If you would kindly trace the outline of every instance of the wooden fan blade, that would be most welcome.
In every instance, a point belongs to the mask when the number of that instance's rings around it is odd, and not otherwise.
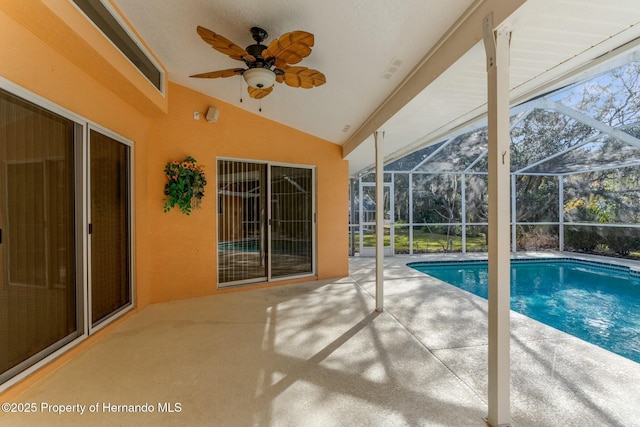
[[[270,87],[265,89],[250,87],[252,86],[248,86],[248,92],[250,97],[255,99],[259,99],[263,98],[271,93],[273,89],[273,86]]]
[[[192,75],[189,77],[198,78],[219,78],[219,77],[223,78],[230,77],[236,75],[242,74],[245,70],[241,68],[235,68],[233,69],[229,69],[214,71]]]
[[[293,87],[310,88],[320,86],[326,82],[326,77],[320,72],[316,70],[305,67],[296,66],[294,67],[289,67],[284,69],[284,82],[288,85]]]
[[[284,60],[277,58],[276,59],[274,64],[275,68],[283,69],[283,70],[289,67],[289,65]]]
[[[274,39],[262,53],[263,58],[268,59],[273,58],[283,61],[288,64],[296,64],[311,53],[311,48],[314,44],[314,35],[304,31],[295,31],[283,34],[279,39]]]
[[[240,60],[246,59],[252,62],[256,60],[255,57],[247,53],[247,51],[224,37],[212,31],[198,25],[197,31],[201,38],[207,43],[220,52],[229,56],[233,59]]]

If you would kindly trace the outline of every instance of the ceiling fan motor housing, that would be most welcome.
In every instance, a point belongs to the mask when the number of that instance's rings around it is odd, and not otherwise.
[[[261,61],[263,60],[262,53],[267,47],[267,46],[260,44],[254,44],[246,47],[246,52],[255,57],[257,61],[255,62]]]
[[[267,31],[261,28],[257,27],[252,27],[250,30],[253,38],[258,44],[260,43],[268,37],[268,35]]]
[[[250,86],[260,89],[265,89],[272,86],[275,82],[275,73],[271,69],[274,63],[275,59],[265,61],[262,53],[268,47],[260,43],[269,36],[265,29],[257,27],[252,27],[250,31],[256,44],[249,45],[246,49],[247,53],[254,57],[256,61],[245,61],[249,69],[243,73],[244,78]]]

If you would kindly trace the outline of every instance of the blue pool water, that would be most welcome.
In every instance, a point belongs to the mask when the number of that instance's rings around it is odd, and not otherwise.
[[[565,332],[640,363],[640,274],[627,268],[600,263],[568,259],[511,260],[511,309]],[[486,261],[429,262],[409,263],[410,267],[484,298],[488,298],[488,267]]]
[[[274,239],[271,242],[271,249],[273,253],[280,254],[291,254],[291,253],[302,256],[308,256],[311,250],[311,241],[309,240]],[[227,251],[253,253],[259,253],[261,242],[257,239],[242,239],[244,240],[227,241],[218,243],[218,251]],[[267,248],[263,247],[264,251]]]

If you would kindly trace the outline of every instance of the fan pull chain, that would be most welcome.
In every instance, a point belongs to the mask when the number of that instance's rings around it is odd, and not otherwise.
[[[242,96],[243,91],[242,84],[242,80],[243,80],[241,77],[240,82],[240,103],[244,102],[243,101]]]
[[[259,112],[262,112],[261,103],[262,105],[262,99],[260,99],[259,102]]]

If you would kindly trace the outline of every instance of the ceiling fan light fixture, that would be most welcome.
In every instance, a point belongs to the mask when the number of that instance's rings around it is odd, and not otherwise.
[[[274,85],[276,77],[275,73],[269,69],[265,68],[255,67],[247,70],[243,73],[243,77],[247,84],[252,87],[260,89],[266,89]]]

